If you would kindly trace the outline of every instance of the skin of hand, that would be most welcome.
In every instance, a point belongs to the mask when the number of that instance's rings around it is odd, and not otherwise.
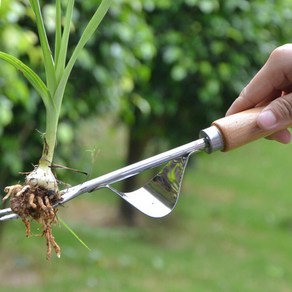
[[[275,140],[285,144],[289,143],[291,139],[291,135],[287,128],[283,130],[284,125],[292,124],[292,44],[287,44],[277,48],[273,51],[264,65],[245,88],[242,91],[237,99],[233,103],[225,115],[230,115],[253,107],[264,106],[264,108],[259,115],[257,119],[257,123],[259,127],[265,130],[275,130],[275,133],[268,137],[268,139]]]

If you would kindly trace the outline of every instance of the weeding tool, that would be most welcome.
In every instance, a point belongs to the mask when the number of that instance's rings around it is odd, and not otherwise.
[[[63,204],[84,193],[89,193],[102,188],[107,188],[116,194],[143,213],[151,217],[159,218],[167,215],[173,210],[178,200],[180,193],[184,174],[190,155],[197,152],[202,151],[209,153],[220,150],[225,152],[237,148],[260,138],[268,136],[274,131],[264,131],[257,126],[256,120],[258,115],[262,108],[254,108],[214,121],[210,127],[205,129],[200,132],[200,138],[197,140],[138,162],[90,180],[73,187],[63,190],[61,195],[62,199],[58,204]],[[147,170],[163,165],[165,164],[161,171],[142,187],[136,190],[129,192],[122,192],[113,187],[114,183],[121,181]],[[0,210],[0,221],[17,218],[17,215],[12,212],[10,208]],[[292,125],[292,120],[290,123],[283,126],[283,129]]]

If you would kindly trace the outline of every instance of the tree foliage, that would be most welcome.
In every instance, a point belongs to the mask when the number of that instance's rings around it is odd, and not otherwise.
[[[279,1],[192,1],[188,0],[172,1],[147,1],[148,5],[144,6],[144,16],[152,31],[156,52],[147,65],[150,70],[149,78],[135,81],[135,86],[129,97],[128,110],[131,104],[129,115],[138,112],[133,120],[135,133],[144,135],[149,132],[149,136],[162,137],[166,140],[171,140],[172,144],[191,139],[200,129],[224,113],[227,107],[238,94],[246,83],[260,67],[273,49],[284,42],[289,41],[291,34],[284,23],[291,22],[291,3]],[[135,103],[137,96],[148,103],[149,112],[145,112],[145,107]],[[277,11],[277,17],[270,17],[273,11]]]

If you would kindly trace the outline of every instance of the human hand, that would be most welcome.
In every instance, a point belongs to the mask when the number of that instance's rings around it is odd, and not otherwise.
[[[286,144],[289,143],[291,139],[291,135],[288,129],[283,129],[284,125],[287,125],[290,120],[292,125],[292,44],[287,44],[277,48],[273,51],[265,64],[261,69],[244,89],[233,103],[225,115],[230,115],[253,107],[264,106],[264,108],[259,115],[257,119],[257,123],[259,127],[265,130],[275,130],[275,133],[267,138]]]

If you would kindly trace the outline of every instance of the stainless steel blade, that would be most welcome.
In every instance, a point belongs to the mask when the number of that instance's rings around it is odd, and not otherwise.
[[[179,197],[184,174],[190,154],[186,155],[170,161],[165,165],[161,171],[142,187],[131,192],[120,192],[109,184],[107,187],[140,211],[149,216],[157,218],[167,216],[175,207]]]

